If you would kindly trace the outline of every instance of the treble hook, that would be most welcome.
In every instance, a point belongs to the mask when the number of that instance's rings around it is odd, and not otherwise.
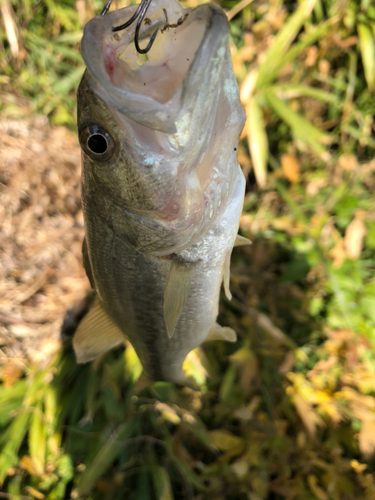
[[[139,45],[139,33],[141,26],[152,0],[142,0],[133,16],[125,23],[122,26],[112,27],[112,31],[115,32],[122,30],[128,27],[138,18],[135,31],[134,41],[135,47],[138,53],[142,54],[146,54],[151,48],[158,32],[158,29],[153,33],[148,44],[145,49],[141,49]],[[108,11],[113,0],[108,0],[106,4],[101,13],[101,16],[105,15]]]

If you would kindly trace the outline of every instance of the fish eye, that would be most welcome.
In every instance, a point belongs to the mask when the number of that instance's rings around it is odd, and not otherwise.
[[[102,161],[109,160],[113,155],[115,148],[114,142],[108,131],[98,124],[89,123],[84,126],[79,133],[79,139],[81,147],[86,154],[93,160],[98,161]]]
[[[107,140],[103,135],[99,134],[93,134],[88,138],[87,142],[87,146],[90,150],[91,151],[96,154],[103,154],[107,151],[108,147]]]

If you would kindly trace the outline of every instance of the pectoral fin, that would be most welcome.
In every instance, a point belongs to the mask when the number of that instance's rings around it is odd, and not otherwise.
[[[172,338],[178,321],[186,304],[190,288],[192,271],[192,266],[188,264],[182,264],[173,260],[171,266],[164,295],[164,305],[163,309],[165,324],[169,338]]]
[[[230,250],[226,255],[223,267],[223,282],[225,294],[228,300],[232,300],[232,295],[230,291],[230,263],[231,255],[232,251]],[[237,235],[235,240],[234,247],[248,245],[252,243],[250,240],[240,235]]]
[[[234,247],[241,246],[250,245],[253,243],[249,239],[238,234],[237,234],[234,245]]]
[[[236,342],[237,340],[237,335],[235,331],[231,328],[229,327],[224,327],[220,326],[217,322],[211,329],[205,341],[206,342],[217,340],[222,340],[230,342]]]
[[[114,347],[124,341],[125,337],[118,327],[112,321],[105,311],[99,299],[97,297],[93,305],[87,314],[80,323],[73,338],[73,345],[76,355],[78,363],[85,363],[92,360],[99,355]]]
[[[82,243],[82,247],[83,265],[90,283],[92,289],[95,289],[95,284],[92,271],[88,253],[86,238],[84,238]]]

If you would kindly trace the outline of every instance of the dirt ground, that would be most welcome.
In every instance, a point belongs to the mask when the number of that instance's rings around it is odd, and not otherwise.
[[[13,360],[36,363],[48,361],[53,353],[59,348],[61,324],[67,310],[84,295],[89,285],[82,266],[81,248],[84,231],[80,195],[80,152],[76,136],[64,127],[51,127],[45,117],[37,116],[28,121],[0,120],[0,364]]]

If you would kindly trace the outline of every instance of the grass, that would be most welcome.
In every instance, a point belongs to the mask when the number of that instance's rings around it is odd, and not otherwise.
[[[231,53],[243,103],[248,117],[239,147],[239,160],[249,180],[240,231],[254,242],[250,249],[236,250],[232,267],[232,302],[222,299],[220,321],[233,327],[239,334],[238,344],[228,346],[218,342],[205,345],[189,357],[186,367],[199,384],[200,392],[159,383],[135,395],[133,388],[141,369],[130,344],[86,366],[77,366],[69,344],[46,368],[27,366],[17,372],[2,367],[0,393],[0,498],[93,499],[140,499],[328,500],[375,499],[375,404],[375,216],[373,198],[375,184],[374,141],[375,39],[375,9],[370,0],[338,2],[331,0],[252,0],[231,19]],[[0,64],[1,113],[6,117],[21,117],[30,111],[48,115],[52,122],[74,128],[75,93],[83,68],[78,46],[83,23],[102,8],[98,1],[68,2],[3,1],[1,5],[0,41],[5,49]],[[223,0],[220,4],[229,12],[238,2]]]

